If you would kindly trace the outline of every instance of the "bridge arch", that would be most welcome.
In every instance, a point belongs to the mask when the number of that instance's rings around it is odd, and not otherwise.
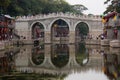
[[[85,21],[77,21],[74,26],[74,31],[79,23],[83,23],[87,24],[87,25],[89,29],[90,32],[91,28],[91,27],[89,23]]]
[[[32,23],[29,28],[28,26],[28,29],[30,29],[31,32],[33,26],[35,23],[39,23],[43,25],[43,26],[46,31],[46,26],[43,22],[39,21],[34,21],[36,22],[32,22]]]
[[[60,20],[62,20],[66,22],[70,30],[70,25],[69,21],[63,18],[57,18],[55,19],[51,22],[49,26],[49,30],[51,30],[52,26],[53,25],[55,21]]]
[[[51,41],[66,41],[67,40],[68,41],[70,31],[69,28],[70,28],[68,24],[65,20],[61,19],[57,19],[56,21],[52,22],[51,29]]]
[[[45,29],[45,25],[41,22],[39,21],[35,21],[37,22],[33,22],[30,27],[31,35],[32,40],[33,39],[44,38]]]
[[[87,36],[89,32],[89,27],[88,23],[82,21],[78,21],[75,26],[75,41],[78,42],[85,39],[86,35]]]

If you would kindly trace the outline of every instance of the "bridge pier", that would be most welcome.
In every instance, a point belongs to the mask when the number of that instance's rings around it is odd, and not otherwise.
[[[69,43],[75,43],[75,31],[70,31],[69,36]]]
[[[45,40],[44,38],[45,41],[43,42],[47,43],[51,43],[51,35],[50,31],[45,31]]]

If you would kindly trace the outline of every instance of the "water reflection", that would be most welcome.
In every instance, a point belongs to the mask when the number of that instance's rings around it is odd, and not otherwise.
[[[119,80],[120,78],[120,62],[119,58],[120,56],[119,56],[116,54],[104,54],[104,66],[103,70],[104,72],[111,80],[116,79],[114,80]]]
[[[77,73],[75,72],[67,76],[64,80],[74,80],[72,79],[77,80],[109,80],[105,74],[101,71],[98,71],[90,69],[91,70],[88,70],[84,72]]]
[[[77,63],[83,66],[84,65],[88,63],[89,59],[88,49],[85,48],[85,44],[83,43],[79,43],[75,46],[76,48],[75,52],[76,51],[75,55],[76,53],[76,59]]]
[[[69,59],[69,48],[67,44],[56,44],[52,45],[52,51],[51,56],[52,62],[56,67],[61,68],[63,67],[68,63]]]
[[[14,62],[15,58],[15,56],[18,52],[19,54],[19,49],[15,48],[14,50],[14,48],[11,50],[1,51],[0,56],[0,75],[8,74],[9,72],[9,75],[11,71],[12,73],[15,69],[15,60]]]
[[[56,43],[54,44],[42,44],[36,47],[33,46],[33,45],[11,48],[13,49],[2,51],[0,51],[0,76],[1,74],[0,79],[7,80],[12,78],[13,79],[14,77],[14,80],[45,80],[58,80],[56,79],[63,80],[71,80],[79,78],[79,80],[93,80],[94,77],[94,80],[119,80],[120,78],[120,57],[119,55],[120,51],[119,47],[118,49],[112,49],[108,47],[104,47],[93,45],[95,46],[85,45],[84,43],[70,44],[60,44]]]
[[[44,59],[44,45],[39,45],[41,46],[35,47],[32,49],[32,55],[31,55],[33,63],[36,65],[39,65],[43,63]]]

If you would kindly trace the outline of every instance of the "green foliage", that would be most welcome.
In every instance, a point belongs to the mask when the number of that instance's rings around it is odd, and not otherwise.
[[[78,4],[74,5],[73,6],[74,12],[77,14],[82,14],[83,11],[88,10],[85,6]]]
[[[68,4],[65,0],[0,0],[0,10],[2,13],[3,14],[10,14],[11,16],[15,16],[30,15],[35,15],[40,13],[45,14],[51,13],[56,12],[54,13],[61,12],[65,13],[67,12],[71,12],[73,13],[78,12],[78,11],[74,9],[72,5]],[[82,11],[79,11],[79,13],[82,13]],[[79,6],[82,7],[83,9],[83,6]]]
[[[86,49],[85,44],[86,43],[79,43],[79,49],[78,50],[80,54],[85,54]]]
[[[6,9],[9,5],[11,2],[11,0],[0,0],[0,10],[1,14],[2,12],[6,13]]]
[[[11,1],[9,0],[0,0],[0,6],[5,7],[7,7]]]
[[[76,60],[80,65],[84,64],[82,63],[85,58],[89,56],[88,55],[86,52],[86,48],[84,43],[78,43],[78,48],[76,54]]]
[[[87,34],[89,31],[88,25],[86,23],[82,22],[77,25],[77,26],[79,30],[80,33],[79,34],[87,35]]]
[[[106,11],[104,11],[104,14],[106,14],[110,12],[116,11],[116,12],[120,13],[120,1],[118,0],[107,0],[103,3],[106,4],[108,4],[108,2],[111,2],[110,6],[109,4],[108,7],[107,6]]]

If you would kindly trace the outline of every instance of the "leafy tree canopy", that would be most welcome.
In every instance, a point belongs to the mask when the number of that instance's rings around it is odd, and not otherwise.
[[[84,11],[89,9],[84,6],[85,5],[78,4],[74,5],[73,6],[74,12],[78,14],[80,14]]]
[[[82,14],[83,10],[84,10],[88,9],[84,6],[82,5],[73,5],[73,6],[69,4],[64,0],[0,0],[0,12],[3,14],[8,14],[12,16],[16,16],[29,15],[35,15],[40,13],[45,14],[56,12],[56,13],[59,12],[64,12],[62,13],[69,12]]]
[[[112,3],[109,5],[108,6],[106,9],[107,10],[103,13],[106,14],[110,12],[116,11],[116,12],[120,13],[120,0],[106,0],[104,3],[104,4],[108,4],[110,2]]]

